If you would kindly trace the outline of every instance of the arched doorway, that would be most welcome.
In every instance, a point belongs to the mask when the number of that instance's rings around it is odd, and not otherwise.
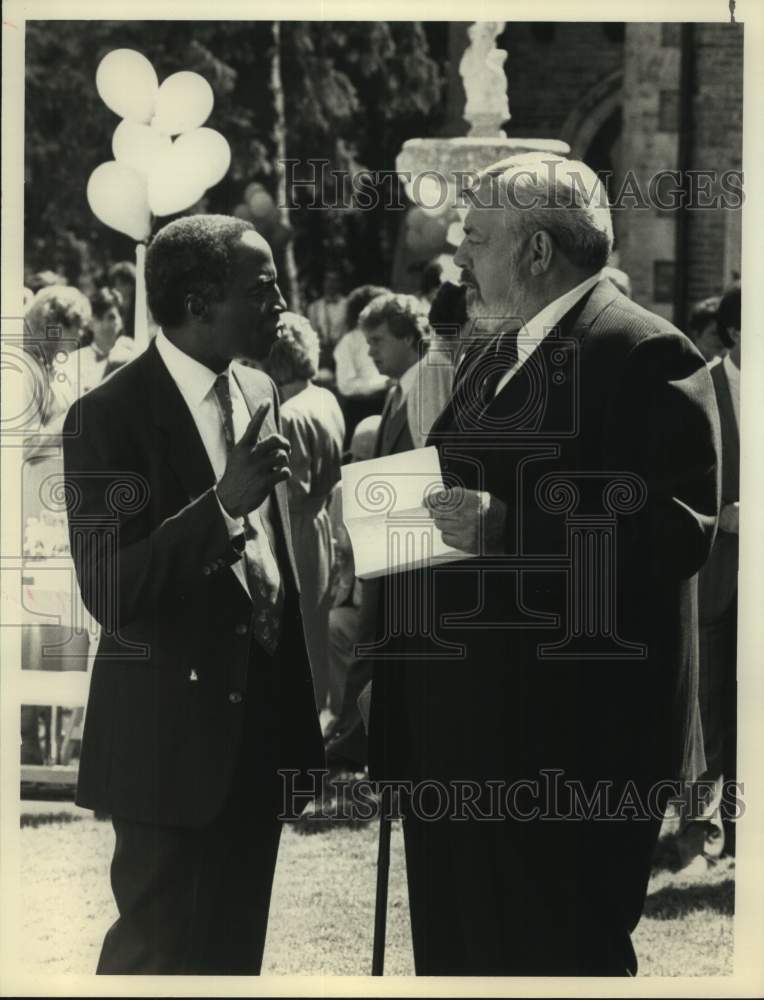
[[[622,140],[622,94],[623,72],[618,70],[603,78],[583,96],[563,126],[561,138],[571,146],[571,158],[582,160],[600,175],[605,183],[611,203],[623,184],[623,170],[621,152]],[[622,223],[621,214],[616,210],[613,214],[616,250],[620,244],[619,237]]]

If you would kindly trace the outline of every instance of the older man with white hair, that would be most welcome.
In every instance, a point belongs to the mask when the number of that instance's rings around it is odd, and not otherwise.
[[[461,269],[473,331],[455,376],[451,399],[427,439],[438,448],[447,491],[427,502],[445,541],[473,558],[418,570],[387,591],[385,654],[375,656],[370,732],[370,770],[376,779],[412,782],[402,801],[416,970],[425,975],[635,975],[637,964],[630,936],[640,917],[654,847],[672,782],[697,771],[697,679],[695,575],[708,556],[719,510],[718,418],[708,371],[691,342],[671,324],[633,303],[602,276],[614,239],[605,190],[588,166],[549,155],[513,157],[484,173],[474,191],[455,262]],[[413,607],[389,606],[401,592]]]

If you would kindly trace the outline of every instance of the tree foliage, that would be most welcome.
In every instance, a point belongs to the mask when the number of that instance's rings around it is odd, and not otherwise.
[[[27,21],[25,194],[27,267],[30,272],[46,268],[62,270],[72,282],[87,283],[112,261],[133,256],[133,242],[102,225],[90,212],[84,192],[93,167],[111,158],[111,137],[118,120],[102,103],[94,87],[98,62],[110,50],[121,47],[137,48],[153,62],[160,79],[183,68],[204,74],[215,92],[215,109],[208,124],[225,134],[234,152],[228,177],[208,193],[208,210],[231,212],[249,181],[262,181],[275,193],[274,113],[269,74],[273,35],[270,22],[128,21]],[[282,22],[280,35],[287,152],[291,160],[326,159],[334,169],[393,170],[398,151],[407,137],[436,133],[443,116],[445,46],[436,27],[415,22]],[[337,207],[321,211],[295,210],[291,214],[298,268],[303,283],[318,283],[326,260],[336,258],[351,281],[387,280],[394,233],[402,214]]]

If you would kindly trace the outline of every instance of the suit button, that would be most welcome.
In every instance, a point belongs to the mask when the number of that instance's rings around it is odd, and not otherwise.
[[[233,691],[228,694],[228,699],[231,704],[240,704],[243,700],[243,696],[241,692],[237,691]]]
[[[235,626],[235,633],[240,636],[247,635],[249,631],[248,625],[240,623]]]

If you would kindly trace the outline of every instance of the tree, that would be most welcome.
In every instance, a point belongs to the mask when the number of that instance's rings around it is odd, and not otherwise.
[[[96,165],[111,158],[110,142],[117,120],[98,98],[94,81],[99,60],[111,49],[130,46],[146,54],[162,78],[180,69],[193,69],[206,77],[215,91],[215,109],[209,123],[224,134],[233,148],[229,175],[207,195],[209,210],[231,212],[249,181],[260,180],[278,197],[278,162],[284,154],[305,164],[310,159],[327,159],[331,169],[355,172],[363,168],[393,171],[396,155],[405,139],[417,134],[434,134],[442,121],[444,54],[434,58],[430,50],[430,27],[416,22],[281,22],[279,53],[274,54],[273,22],[28,21],[27,28],[25,203],[26,219],[26,261],[29,271],[60,267],[72,282],[88,284],[113,260],[132,257],[133,241],[106,228],[91,214],[84,197],[87,178]],[[349,281],[387,280],[398,214],[378,209],[365,213],[353,204],[321,211],[293,210],[290,214],[296,260],[302,285],[317,284],[326,261],[335,258],[344,268]],[[273,56],[279,55],[283,96],[274,91]],[[286,128],[276,129],[282,97]]]

